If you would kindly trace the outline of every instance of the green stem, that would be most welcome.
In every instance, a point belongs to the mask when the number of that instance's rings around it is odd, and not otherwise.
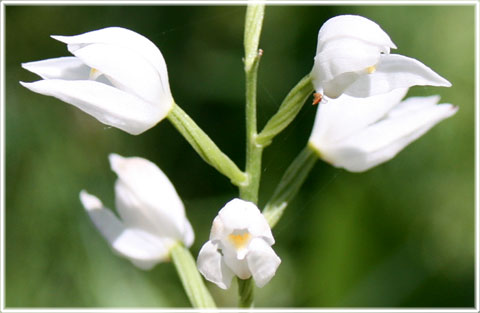
[[[245,280],[238,278],[237,279],[238,286],[239,300],[239,307],[244,308],[249,308],[253,307],[254,290],[254,286],[253,279],[251,278]]]
[[[318,157],[314,151],[307,145],[299,154],[285,172],[272,197],[267,204],[262,212],[271,227],[273,228],[281,217],[285,209],[289,203],[296,195],[306,179],[308,175],[318,159]]]
[[[258,194],[261,172],[262,147],[256,144],[257,130],[257,114],[256,109],[257,79],[258,67],[262,51],[258,49],[264,14],[265,5],[260,3],[251,3],[247,7],[244,38],[245,56],[244,60],[246,77],[246,173],[248,177],[247,183],[239,187],[240,198],[256,203],[258,202]],[[238,279],[239,307],[253,307],[254,291],[253,281],[251,278],[247,280]]]
[[[310,74],[308,74],[289,92],[283,101],[278,110],[270,119],[265,126],[256,139],[257,144],[264,147],[269,145],[274,137],[286,128],[295,118],[303,106],[306,100],[310,97],[314,90]]]
[[[263,148],[256,144],[257,130],[256,96],[257,74],[259,59],[258,57],[253,67],[246,71],[246,172],[248,176],[248,184],[240,187],[240,198],[256,203],[258,202],[258,192],[261,174],[261,164]]]
[[[174,102],[173,108],[168,115],[168,119],[190,144],[203,160],[215,168],[221,173],[229,178],[234,185],[241,186],[247,183],[247,175],[240,170],[232,160],[219,149],[206,133]]]
[[[257,130],[257,114],[256,110],[257,80],[258,67],[261,55],[258,49],[264,14],[265,5],[258,3],[248,5],[246,14],[244,40],[245,54],[246,92],[246,173],[248,176],[248,182],[239,188],[241,198],[256,203],[258,202],[258,194],[261,172],[261,161],[263,148],[256,144]]]
[[[180,278],[187,295],[191,303],[194,308],[216,308],[215,303],[204,283],[197,269],[196,263],[188,249],[184,247],[182,243],[177,243],[172,247],[170,251],[172,259]]]

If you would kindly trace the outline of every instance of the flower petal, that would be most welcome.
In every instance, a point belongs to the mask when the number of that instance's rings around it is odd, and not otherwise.
[[[51,36],[55,39],[68,44],[68,48],[71,53],[87,45],[99,43],[107,44],[130,49],[144,58],[152,65],[153,65],[162,77],[162,81],[164,85],[168,86],[168,77],[166,65],[163,57],[159,49],[149,40],[145,37],[137,33],[127,29],[119,27],[109,27],[74,36]]]
[[[401,102],[397,105],[390,111],[388,113],[388,118],[396,118],[402,116],[413,114],[424,109],[435,107],[440,100],[440,96],[436,95],[431,96],[423,97],[410,97]]]
[[[365,98],[355,98],[347,95],[343,95],[336,99],[330,99],[325,102],[320,104],[317,110],[316,116],[310,140],[311,144],[320,151],[322,146],[334,143],[354,134],[383,117],[396,105],[400,102],[409,89],[399,88],[387,93]]]
[[[339,75],[344,73],[361,71],[366,73],[368,67],[377,65],[380,59],[380,50],[378,46],[369,44],[362,41],[349,38],[342,38],[336,40],[330,41],[324,44],[322,50],[314,57],[314,67],[312,73],[313,84],[317,88],[322,84],[333,79]]]
[[[197,266],[200,272],[206,279],[214,283],[219,287],[223,289],[229,289],[234,273],[228,268],[224,262],[220,253],[217,249],[217,246],[212,243],[211,241],[207,241],[202,247],[199,253],[197,261]]]
[[[423,86],[427,85],[434,86],[450,87],[451,85],[448,81],[436,73],[418,60],[400,55],[392,54],[388,55],[383,55],[374,73],[362,75],[351,85],[344,92],[352,97],[367,97],[388,92],[397,88],[406,88],[417,85]]]
[[[249,247],[250,251],[246,258],[247,260],[248,266],[257,286],[261,288],[268,283],[275,274],[277,269],[281,262],[280,258],[276,254],[272,248],[264,240],[260,239],[253,239]]]
[[[165,174],[153,163],[145,159],[137,157],[133,157],[125,158],[116,154],[110,154],[109,158],[112,170],[118,175],[118,179],[115,185],[116,203],[117,208],[120,215],[128,227],[139,228],[161,237],[168,237],[180,240],[185,238],[187,229],[185,212],[183,204],[174,187]]]
[[[353,172],[358,172],[365,171],[371,168],[391,159],[400,151],[410,143],[417,139],[440,121],[449,117],[456,113],[457,108],[449,104],[442,104],[440,105],[431,105],[425,106],[419,105],[420,109],[416,111],[404,112],[406,114],[397,114],[405,109],[401,105],[398,113],[393,113],[383,120],[367,128],[363,131],[335,145],[323,147],[322,154],[323,158],[337,167],[342,167]],[[411,106],[412,102],[407,106]]]
[[[319,31],[318,38],[317,52],[323,48],[323,43],[327,42],[330,40],[340,38],[353,38],[362,40],[369,43],[388,48],[397,48],[391,40],[389,36],[382,30],[378,24],[364,17],[356,15],[341,15],[328,19],[322,26]]]
[[[25,87],[33,91],[44,95],[53,96],[63,101],[71,104],[91,115],[104,124],[115,127],[134,135],[142,133],[155,125],[167,115],[173,104],[174,103],[164,103],[154,106],[146,102],[139,98],[110,86],[94,81],[70,81],[55,79],[48,79],[29,83],[19,82]]]
[[[237,254],[236,251],[233,251],[229,249],[224,249],[222,250],[223,256],[223,260],[230,270],[237,276],[242,279],[247,279],[251,277],[251,273],[247,263],[247,260],[245,258],[241,259],[239,259]]]
[[[84,64],[81,60],[75,57],[61,57],[59,58],[55,58],[32,62],[22,63],[23,68],[38,75],[44,79],[54,79],[77,80],[85,80],[89,78],[90,68]]]
[[[171,240],[157,237],[137,229],[127,229],[122,223],[109,209],[105,208],[100,200],[96,197],[87,193],[86,191],[81,191],[80,196],[81,201],[88,213],[92,221],[103,236],[110,244],[113,250],[122,256],[127,258],[133,263],[140,268],[146,270],[151,268],[156,264],[168,260],[169,247],[175,242]]]
[[[187,218],[185,218],[184,225],[183,229],[184,229],[183,236],[182,240],[186,247],[191,247],[193,243],[195,238],[194,233],[192,226]]]
[[[168,86],[163,86],[163,82],[159,74],[149,62],[132,51],[123,47],[105,44],[91,44],[74,51],[74,55],[87,65],[99,71],[108,77],[112,84],[118,88],[133,94],[155,105],[165,102],[169,103],[173,100]]]
[[[235,230],[247,231],[254,237],[260,236],[272,244],[274,243],[273,235],[267,221],[255,204],[251,202],[236,198],[227,203],[218,213],[218,219],[215,218],[210,237],[210,240],[220,240],[225,241],[225,238]]]

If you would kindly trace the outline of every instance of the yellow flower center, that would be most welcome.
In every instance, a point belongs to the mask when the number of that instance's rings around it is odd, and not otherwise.
[[[102,73],[98,70],[94,68],[91,68],[89,75],[89,79],[92,80],[96,80]]]
[[[251,236],[250,233],[246,232],[245,233],[239,234],[230,234],[228,237],[231,242],[235,247],[236,249],[240,249],[245,247],[249,241]]]
[[[367,68],[366,70],[368,74],[371,74],[375,72],[376,70],[376,66],[374,65],[372,66],[367,67]]]

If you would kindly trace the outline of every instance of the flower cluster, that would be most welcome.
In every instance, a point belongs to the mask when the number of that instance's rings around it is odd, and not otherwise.
[[[360,16],[342,15],[328,20],[319,30],[316,57],[308,82],[313,86],[320,99],[315,121],[308,145],[319,157],[335,166],[354,172],[365,171],[388,160],[439,122],[455,114],[457,108],[450,104],[438,104],[439,96],[404,98],[411,86],[423,85],[448,87],[452,84],[416,59],[389,53],[396,47],[390,38],[376,23]],[[73,105],[104,123],[134,135],[144,132],[169,115],[176,106],[170,91],[166,65],[160,50],[145,37],[124,28],[111,27],[75,36],[51,36],[66,44],[73,56],[56,58],[21,64],[24,68],[40,76],[40,81],[20,84],[35,92],[55,97]],[[167,176],[154,163],[139,157],[122,157],[112,153],[109,157],[111,168],[118,176],[115,186],[115,201],[119,218],[96,197],[84,191],[80,191],[80,199],[94,224],[116,253],[128,259],[139,268],[150,269],[158,263],[170,260],[174,245],[192,246],[194,238],[193,229],[186,216],[182,201]],[[213,221],[209,240],[201,247],[196,264],[200,273],[209,281],[224,289],[229,288],[234,275],[243,280],[253,278],[258,288],[266,285],[276,273],[281,261],[272,248],[275,241],[269,224],[255,203],[234,198],[223,207]],[[193,121],[178,111],[172,119],[176,127],[187,134],[187,139],[202,157],[222,172],[228,173],[232,169],[247,181],[248,173],[241,172],[216,146],[205,147],[201,144],[211,139],[196,129]],[[278,118],[280,124],[290,118]],[[282,201],[282,210],[287,204]]]

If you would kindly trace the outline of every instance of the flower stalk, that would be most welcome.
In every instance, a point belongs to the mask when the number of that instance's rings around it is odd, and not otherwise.
[[[246,84],[246,173],[248,176],[248,183],[240,187],[240,198],[250,201],[254,203],[258,203],[258,193],[261,171],[261,160],[263,148],[256,143],[257,131],[257,113],[256,109],[257,81],[258,66],[262,53],[258,48],[264,14],[265,5],[260,3],[248,5],[246,14],[244,39],[245,55],[244,64],[245,62]]]
[[[262,212],[270,226],[272,229],[274,227],[281,217],[285,209],[291,201],[296,195],[308,176],[308,175],[318,159],[318,157],[314,151],[307,145],[299,154],[285,172],[274,192],[274,193]]]
[[[238,289],[239,297],[239,307],[242,308],[249,308],[253,307],[254,290],[254,286],[253,279],[251,278],[245,280],[243,279],[237,278]]]
[[[196,263],[189,250],[181,243],[177,243],[171,248],[170,253],[173,262],[180,278],[185,291],[191,303],[194,308],[216,308],[215,303],[204,283],[197,269]]]
[[[205,132],[176,104],[174,104],[172,109],[168,115],[168,119],[190,144],[203,160],[212,166],[222,174],[229,178],[234,185],[239,186],[244,186],[247,182],[247,177],[227,155],[223,153]]]
[[[244,61],[245,65],[246,81],[246,173],[248,177],[248,183],[239,187],[239,192],[242,199],[250,201],[256,204],[258,201],[258,193],[261,174],[261,161],[263,148],[256,143],[257,131],[257,114],[256,109],[257,79],[258,67],[262,52],[258,48],[263,21],[265,6],[263,3],[248,4],[246,14],[244,39],[245,57]],[[239,285],[239,307],[253,307],[254,297],[254,288],[250,278],[248,288],[241,288],[245,285],[238,279]]]
[[[310,74],[308,74],[297,83],[287,95],[280,106],[277,112],[273,115],[259,134],[256,139],[256,144],[264,147],[268,146],[271,142],[273,138],[286,128],[294,119],[301,109],[306,100],[310,97],[314,90]]]

